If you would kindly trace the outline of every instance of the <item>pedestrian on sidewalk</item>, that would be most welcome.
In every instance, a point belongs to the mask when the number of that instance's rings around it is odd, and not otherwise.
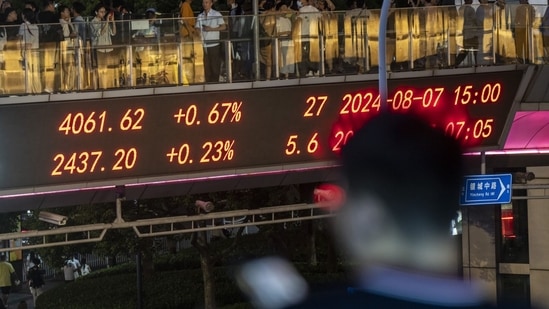
[[[75,273],[77,273],[77,269],[75,265],[71,259],[67,259],[64,264],[63,269],[64,275],[64,279],[66,283],[73,282],[75,279]]]
[[[7,307],[9,295],[11,291],[12,281],[16,284],[21,281],[18,280],[17,275],[14,268],[11,263],[7,261],[6,255],[0,255],[0,290],[2,294],[2,298],[3,306]]]
[[[87,262],[86,258],[82,258],[81,266],[80,270],[80,274],[82,278],[83,277],[87,275],[91,272],[91,268],[90,267],[87,263]]]
[[[45,282],[43,276],[45,272],[40,266],[41,262],[39,258],[34,258],[32,262],[33,262],[34,266],[29,269],[27,275],[30,291],[33,297],[34,306],[36,306],[36,301],[37,297],[43,293],[43,289]]]

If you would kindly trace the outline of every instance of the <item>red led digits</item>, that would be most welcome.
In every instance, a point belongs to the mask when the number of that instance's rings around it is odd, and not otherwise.
[[[423,94],[422,99],[422,106],[425,108],[434,107],[432,108],[437,107],[438,104],[441,100],[442,95],[444,92],[444,88],[427,88]]]
[[[481,103],[497,103],[501,96],[502,88],[500,83],[487,83],[482,86],[482,89],[477,89],[472,85],[461,85],[457,87],[454,91],[455,96],[454,99],[454,105],[463,105]]]
[[[368,113],[375,110],[378,113],[380,109],[380,94],[375,95],[371,92],[365,92],[367,93],[344,94],[342,99],[343,105],[340,110],[339,114],[343,115],[347,114],[364,113]]]
[[[120,122],[120,128],[122,131],[135,130],[141,130],[142,128],[142,121],[145,115],[145,110],[141,108],[137,108],[139,109],[131,110],[133,109],[128,109],[122,118]]]
[[[345,130],[347,131],[341,130],[339,130],[334,133],[333,140],[332,145],[333,143],[332,150],[334,152],[339,153],[341,150],[343,145],[347,144],[348,139],[354,135],[354,131],[352,130]]]
[[[202,149],[205,150],[204,155],[200,158],[200,163],[214,162],[223,161],[229,161],[233,159],[234,155],[234,140],[227,140],[225,141],[207,142],[203,144]]]
[[[300,145],[304,147],[307,153],[312,154],[316,153],[319,148],[319,144],[318,135],[320,135],[316,132],[309,138],[304,138],[305,142],[303,144],[298,135],[290,135],[286,144],[285,153],[287,156],[298,155],[301,153]]]
[[[205,163],[229,161],[233,160],[235,153],[234,147],[235,143],[235,139],[229,140],[207,141],[202,144],[202,151],[199,156],[200,158],[199,163]],[[192,164],[193,163],[191,147],[188,143],[184,143],[177,147],[172,147],[169,152],[164,155],[167,157],[168,162],[180,165]]]
[[[137,160],[137,151],[134,147],[129,149],[118,149],[115,151],[115,155],[116,161],[112,168],[113,172],[115,170],[129,170],[133,168],[134,167]]]
[[[87,151],[76,153],[72,153],[67,155],[63,154],[56,154],[53,159],[55,166],[51,172],[51,176],[61,176],[65,174],[78,174],[93,173],[98,171],[103,172],[107,170],[112,171],[130,170],[134,168],[138,157],[136,148],[131,148],[127,149],[119,148],[114,151],[113,155],[114,163],[110,166],[98,166],[104,156],[103,151],[99,150],[95,151]]]
[[[470,120],[454,121],[448,122],[444,127],[445,133],[456,138],[456,139],[464,141],[466,145],[469,139],[483,139],[487,138],[491,136],[493,132],[494,120],[493,118],[486,118],[484,119]]]
[[[67,135],[71,134],[76,135],[83,133],[86,134],[101,133],[106,131],[111,133],[112,129],[110,126],[106,127],[107,123],[107,112],[103,111],[99,113],[94,111],[88,114],[79,112],[75,113],[68,113],[63,119],[57,130]],[[126,111],[120,120],[119,125],[120,130],[124,131],[133,130],[139,130],[143,129],[142,124],[145,115],[145,111],[142,107],[135,109],[127,109]]]
[[[208,115],[208,124],[215,124],[229,122],[233,123],[234,122],[239,122],[242,116],[241,107],[243,102],[226,102],[222,103],[216,103],[210,111]]]
[[[52,176],[59,176],[63,174],[63,172],[67,172],[70,174],[76,173],[81,174],[87,172],[94,172],[97,164],[102,155],[102,151],[90,151],[92,152],[73,153],[67,157],[63,154],[59,154],[55,155],[53,161],[57,163],[54,169],[51,173]]]
[[[308,108],[307,109],[303,115],[303,117],[308,117],[319,116],[325,104],[328,99],[328,96],[311,96],[307,98],[306,103],[308,104]]]
[[[460,140],[466,150],[482,151],[501,147],[505,125],[518,103],[514,99],[523,74],[520,70],[505,72],[479,72],[469,75],[442,75],[402,79],[397,77],[389,79],[389,92],[386,102],[381,102],[377,80],[299,86],[255,88],[244,90],[205,91],[160,95],[154,99],[149,96],[106,98],[92,104],[84,100],[40,105],[43,111],[23,123],[33,130],[17,125],[16,119],[22,119],[32,111],[30,107],[22,109],[9,107],[2,120],[18,131],[14,135],[40,138],[49,142],[17,148],[4,159],[16,166],[22,166],[13,160],[31,158],[35,163],[17,183],[7,183],[6,186],[26,186],[30,184],[62,184],[74,182],[183,174],[188,172],[201,173],[259,167],[289,166],[333,160],[358,129],[367,121],[381,112],[408,113],[418,114],[447,134]],[[29,147],[41,147],[38,155],[29,157]],[[50,129],[45,131],[36,119],[43,119]],[[17,140],[8,136],[5,141]]]
[[[400,89],[396,90],[394,94],[391,98],[388,98],[387,102],[394,111],[405,111],[411,109],[430,108],[434,108],[438,105],[441,100],[442,96],[444,92],[444,88],[427,88],[423,90],[411,89],[404,90]]]
[[[177,124],[183,123],[188,126],[197,125],[201,124],[200,123],[200,122],[197,118],[197,106],[193,104],[184,109],[183,108],[179,108],[178,112],[172,116],[176,119]]]
[[[478,118],[472,118],[472,106],[478,104],[497,104],[503,97],[502,83],[497,82],[475,84],[458,84],[447,91],[445,87],[398,87],[392,90],[386,103],[391,110],[397,112],[412,112],[423,116],[435,126],[439,126],[448,134],[463,142],[464,147],[473,147],[482,144],[484,140],[493,138],[493,133],[500,130],[499,126],[494,117]],[[380,102],[375,90],[368,89],[356,94],[346,93],[342,96],[341,107],[339,111],[339,118],[334,124],[329,138],[332,152],[339,153],[355,130],[361,127],[366,121],[379,112]]]
[[[76,135],[82,133],[90,134],[91,133],[100,133],[104,131],[106,114],[106,111],[96,114],[96,112],[92,112],[86,115],[83,113],[71,113],[67,114],[59,126],[58,131],[62,132],[66,135],[72,134]]]
[[[190,152],[190,148],[189,144],[185,143],[186,144],[183,144],[177,149],[174,147],[171,148],[171,151],[166,154],[170,163],[176,161],[177,158],[177,163],[180,165],[188,164],[192,164],[193,160],[189,158]]]
[[[242,119],[242,101],[235,101],[233,102],[229,102],[215,103],[212,108],[208,110],[207,120],[209,124],[237,123]],[[184,108],[180,108],[173,115],[177,124],[184,124],[187,126],[200,125],[201,122],[198,116],[199,114],[197,105],[192,104]]]

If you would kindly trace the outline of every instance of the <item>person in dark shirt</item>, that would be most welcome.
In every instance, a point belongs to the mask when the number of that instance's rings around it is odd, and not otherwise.
[[[43,289],[45,282],[43,276],[45,272],[40,266],[41,262],[40,258],[33,258],[33,266],[28,270],[27,275],[29,286],[33,299],[34,306],[36,306],[36,301],[37,297],[43,293]]]
[[[44,91],[50,93],[54,91],[54,84],[60,85],[60,82],[55,83],[55,80],[60,74],[55,74],[55,70],[59,69],[59,54],[56,58],[56,51],[59,47],[60,38],[62,37],[62,30],[60,25],[58,16],[56,14],[55,8],[53,0],[44,0],[42,9],[38,15],[38,23],[41,24],[39,29],[40,35],[40,57],[42,84],[44,87]]]
[[[354,266],[354,283],[345,288],[333,289],[321,295],[313,295],[306,301],[291,308],[496,308],[488,300],[479,284],[458,277],[458,252],[456,242],[450,232],[450,224],[458,209],[463,167],[462,151],[459,142],[425,120],[415,115],[384,112],[368,121],[354,135],[344,147],[341,154],[342,170],[346,199],[335,218],[334,229],[339,244]]]
[[[5,27],[7,35],[7,39],[8,41],[12,41],[16,39],[17,37],[18,29],[21,22],[18,19],[17,11],[14,8],[10,7],[4,11],[4,15],[5,19],[3,23],[2,23]]]
[[[457,68],[470,53],[473,53],[473,59],[477,60],[477,53],[479,46],[478,32],[481,31],[480,25],[477,23],[477,19],[475,10],[472,6],[472,0],[465,0],[465,4],[460,7],[459,11],[459,15],[462,17],[463,23],[462,33],[463,37],[463,44],[461,49],[456,58],[455,65]]]

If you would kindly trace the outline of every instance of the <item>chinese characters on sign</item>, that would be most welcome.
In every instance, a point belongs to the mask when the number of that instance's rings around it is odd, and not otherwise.
[[[509,203],[511,200],[511,188],[512,178],[511,174],[494,174],[492,175],[477,175],[465,176],[460,198],[460,203],[462,206],[471,205],[502,204]]]

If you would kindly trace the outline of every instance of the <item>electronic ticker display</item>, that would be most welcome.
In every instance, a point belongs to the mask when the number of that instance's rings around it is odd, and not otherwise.
[[[198,172],[334,160],[343,145],[361,123],[381,110],[377,81],[368,81],[269,88],[172,94],[162,95],[7,105],[0,106],[0,190],[143,177],[151,177]],[[494,149],[498,147],[522,77],[522,71],[501,72],[389,80],[388,108],[397,112],[416,112],[426,116],[431,122],[462,141],[470,149]]]

